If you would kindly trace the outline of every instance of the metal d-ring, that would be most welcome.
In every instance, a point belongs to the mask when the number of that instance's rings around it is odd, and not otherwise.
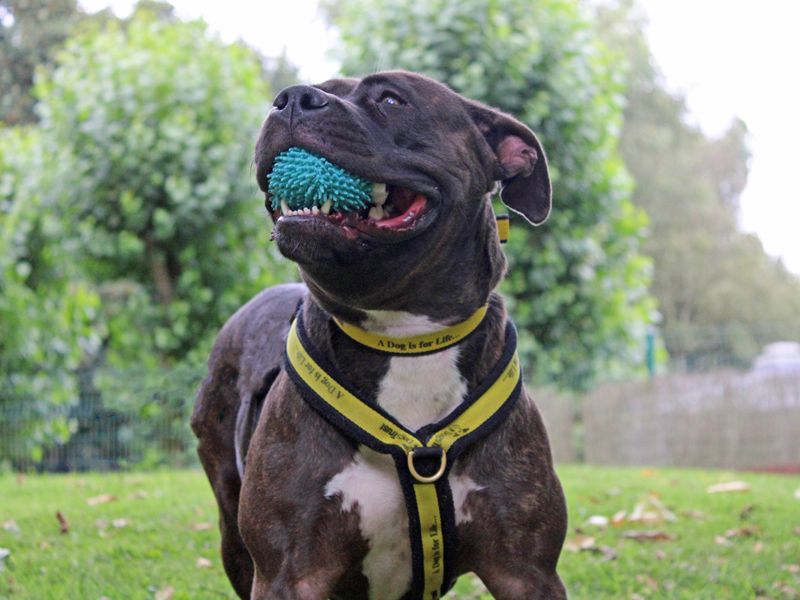
[[[446,453],[443,448],[436,446],[435,447],[415,448],[408,451],[407,455],[408,467],[410,472],[414,479],[421,483],[433,483],[439,480],[446,470],[447,462],[447,458]],[[422,450],[423,452],[427,450],[440,450],[440,464],[438,469],[432,476],[424,476],[418,473],[415,467],[414,460],[414,452],[417,450]]]

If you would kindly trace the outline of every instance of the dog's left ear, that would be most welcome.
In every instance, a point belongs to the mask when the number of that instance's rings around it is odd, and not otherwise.
[[[552,204],[552,193],[546,157],[541,145],[533,132],[526,126],[509,115],[472,101],[466,101],[468,112],[488,143],[497,158],[497,172],[494,179],[501,181],[501,200],[511,209],[520,214],[533,225],[540,225],[548,218]]]

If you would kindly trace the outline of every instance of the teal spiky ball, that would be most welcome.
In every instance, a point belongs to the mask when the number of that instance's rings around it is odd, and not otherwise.
[[[271,199],[272,209],[277,211],[283,200],[291,210],[320,207],[330,199],[332,209],[340,212],[359,211],[370,205],[371,199],[372,183],[348,172],[324,158],[297,147],[293,147],[283,152],[276,157],[272,171],[268,176],[269,184],[268,189]]]

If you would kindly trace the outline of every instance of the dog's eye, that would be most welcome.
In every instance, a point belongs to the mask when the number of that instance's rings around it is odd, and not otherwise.
[[[381,95],[378,100],[379,103],[397,106],[407,104],[401,98],[392,92],[384,91]]]

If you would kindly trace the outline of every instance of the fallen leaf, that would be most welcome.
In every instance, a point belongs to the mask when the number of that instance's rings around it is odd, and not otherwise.
[[[660,499],[656,493],[651,492],[644,500],[636,504],[629,515],[624,511],[620,511],[613,516],[612,523],[616,526],[620,525],[626,522],[631,523],[659,523],[665,521],[673,522],[677,519],[675,515]]]
[[[658,530],[653,530],[641,531],[633,530],[622,533],[624,538],[640,541],[673,541],[678,538],[674,535]]]
[[[57,511],[55,515],[58,521],[60,529],[60,534],[65,534],[69,532],[70,526],[69,522],[61,511]]]
[[[199,523],[194,523],[191,528],[194,531],[204,531],[212,529],[213,525],[211,523],[203,522],[197,522]]]
[[[134,499],[145,499],[149,497],[149,496],[147,492],[143,490],[139,490],[130,495]]]
[[[790,598],[794,598],[797,594],[797,590],[784,582],[776,582],[773,584],[773,588],[781,592]]]
[[[651,477],[656,473],[651,469],[643,469],[640,473],[642,477],[647,477],[647,478]]]
[[[196,562],[196,567],[199,568],[211,568],[214,564],[209,560],[205,558],[201,557],[199,557]]]
[[[601,554],[603,562],[608,562],[613,561],[617,559],[618,555],[615,549],[611,547],[605,545],[593,550],[592,548],[592,552]]]
[[[794,530],[794,534],[800,536],[800,527],[796,527]]]
[[[759,541],[754,544],[753,548],[753,552],[757,554],[761,553],[763,551],[764,547],[764,546],[763,542]]]
[[[655,556],[657,560],[663,560],[666,558],[666,554],[662,549],[661,551],[660,549],[655,552]]]
[[[758,533],[757,529],[753,527],[745,527],[741,528],[729,529],[725,535],[728,539],[735,537],[752,537]]]
[[[98,496],[87,498],[86,503],[90,506],[94,506],[115,501],[117,500],[116,496],[111,495],[106,493]]]
[[[173,596],[175,589],[171,586],[167,586],[155,592],[154,600],[170,600]]]
[[[715,542],[716,544],[721,546],[728,547],[733,545],[731,541],[727,538],[723,536],[719,535],[715,536]]]
[[[637,582],[646,585],[651,591],[656,592],[660,591],[660,587],[657,581],[652,577],[648,575],[638,575],[636,578]]]
[[[751,490],[751,486],[745,482],[741,481],[732,481],[709,486],[707,489],[707,493],[711,494],[720,493],[747,492]]]
[[[124,518],[113,519],[112,524],[114,528],[123,528],[129,525],[129,520],[125,518]]]
[[[739,515],[739,519],[742,520],[748,520],[751,515],[756,506],[752,505],[747,505],[740,511]]]
[[[782,569],[787,571],[790,573],[795,574],[800,573],[800,565],[796,564],[790,564],[788,565],[782,565]]]
[[[595,538],[587,535],[577,534],[565,542],[564,547],[571,552],[575,552],[592,549],[595,544]]]
[[[607,527],[609,524],[609,518],[602,515],[593,515],[588,519],[587,524],[593,526],[603,528]]]
[[[16,521],[12,519],[3,522],[2,527],[4,530],[14,534],[20,534],[20,529]]]

